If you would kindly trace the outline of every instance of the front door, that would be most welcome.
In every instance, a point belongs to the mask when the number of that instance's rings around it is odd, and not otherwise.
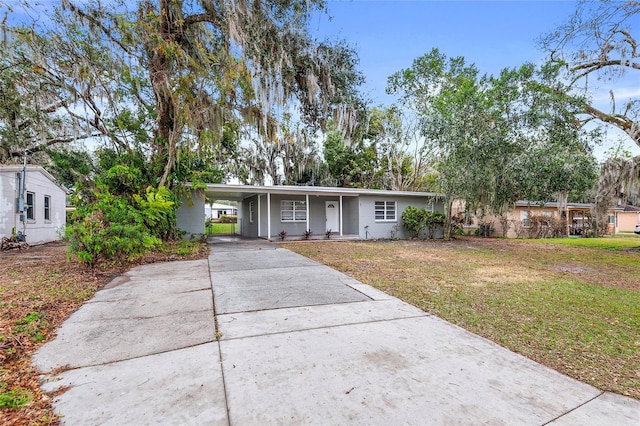
[[[326,211],[326,232],[330,231],[333,233],[339,233],[339,206],[338,202],[334,201],[325,201]]]

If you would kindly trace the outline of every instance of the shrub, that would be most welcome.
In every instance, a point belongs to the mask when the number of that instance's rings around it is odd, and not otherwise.
[[[424,216],[427,211],[423,208],[419,209],[413,206],[408,206],[403,212],[401,217],[402,221],[402,225],[408,233],[411,238],[419,238],[421,232],[425,225],[424,220]]]
[[[132,199],[111,194],[103,185],[95,194],[96,201],[77,209],[73,215],[74,223],[67,227],[67,235],[70,240],[70,251],[83,262],[93,269],[100,260],[107,259],[123,260],[134,258],[161,243],[161,237],[166,237],[172,232],[175,216],[171,192],[165,188],[156,189],[148,188],[144,196],[134,195]]]
[[[437,227],[444,225],[446,217],[443,213],[427,211],[424,207],[419,209],[409,205],[404,211],[402,215],[402,225],[407,231],[411,238],[419,238],[424,231],[426,238],[434,238]]]

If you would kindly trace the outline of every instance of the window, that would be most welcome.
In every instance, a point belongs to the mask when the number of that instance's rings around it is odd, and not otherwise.
[[[252,201],[253,202],[249,202],[249,220],[252,224],[254,221],[254,202]]]
[[[396,201],[375,201],[375,221],[396,221]]]
[[[45,194],[44,199],[44,219],[45,221],[49,221],[51,220],[50,211],[51,201],[51,197]]]
[[[26,203],[25,210],[26,208],[26,216],[27,220],[35,220],[34,210],[34,206],[35,194],[31,192],[27,192]]]
[[[307,207],[305,201],[299,201],[281,200],[281,222],[301,222],[307,220]]]
[[[530,225],[530,211],[526,210],[525,210],[521,212],[521,216],[522,222],[524,227],[529,227]]]
[[[543,211],[542,214],[543,217],[548,218],[552,218],[553,216],[553,212],[547,211]]]
[[[614,225],[615,225],[615,215],[608,215],[608,223]]]

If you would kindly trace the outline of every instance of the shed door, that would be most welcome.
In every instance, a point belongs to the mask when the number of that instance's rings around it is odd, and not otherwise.
[[[339,233],[339,206],[337,201],[325,201],[326,211],[326,231],[330,230],[334,233]]]

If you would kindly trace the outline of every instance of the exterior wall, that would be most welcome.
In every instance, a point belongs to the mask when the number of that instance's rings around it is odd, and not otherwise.
[[[24,222],[20,221],[20,213],[17,212],[18,180],[16,168],[5,170],[0,169],[0,238],[11,236],[13,228],[26,234],[26,241],[30,244],[39,244],[59,240],[64,233],[66,222],[66,192],[55,183],[39,168],[27,167],[26,190],[34,194],[34,218]],[[50,196],[50,220],[45,220],[45,196]]]
[[[281,212],[280,203],[282,200],[299,201],[305,201],[305,195],[289,195],[271,194],[271,237],[277,237],[281,231],[285,231],[288,236],[302,236],[307,229],[307,225],[306,221],[296,222],[281,222]],[[313,233],[317,235],[322,231],[319,226],[319,203],[316,197],[310,197],[307,213],[311,222],[309,224]],[[267,225],[265,222],[264,229],[261,229],[263,236],[267,237]],[[266,202],[264,216],[266,219]],[[324,215],[321,223],[324,225]],[[322,204],[324,210],[324,201]]]
[[[191,190],[191,199],[189,199],[185,196],[182,197],[181,203],[176,213],[177,217],[177,225],[178,229],[186,233],[184,237],[188,239],[194,236],[201,236],[205,234],[205,198],[203,192],[200,190]]]
[[[517,238],[518,236],[515,228],[516,224],[520,224],[522,221],[522,211],[529,211],[531,216],[541,216],[545,212],[550,213],[552,217],[558,219],[560,216],[557,208],[553,207],[527,206],[517,206],[507,213],[508,226],[508,230],[506,234],[506,238]],[[503,236],[503,231],[502,226],[498,217],[492,217],[488,217],[482,222],[491,222],[495,236]]]
[[[640,224],[640,212],[617,212],[617,227],[616,232],[634,232],[636,225]]]
[[[359,235],[359,197],[343,197],[343,234],[352,235]]]
[[[406,197],[390,196],[367,196],[359,196],[359,228],[358,233],[361,239],[378,239],[391,238],[392,234],[397,238],[408,238],[406,232],[402,227],[401,213],[409,206],[413,206],[417,208],[427,208],[428,210],[444,212],[444,206],[442,201],[433,201],[429,198]],[[396,220],[392,221],[376,221],[375,216],[375,201],[396,201]],[[442,238],[442,230],[436,233],[436,238]]]

